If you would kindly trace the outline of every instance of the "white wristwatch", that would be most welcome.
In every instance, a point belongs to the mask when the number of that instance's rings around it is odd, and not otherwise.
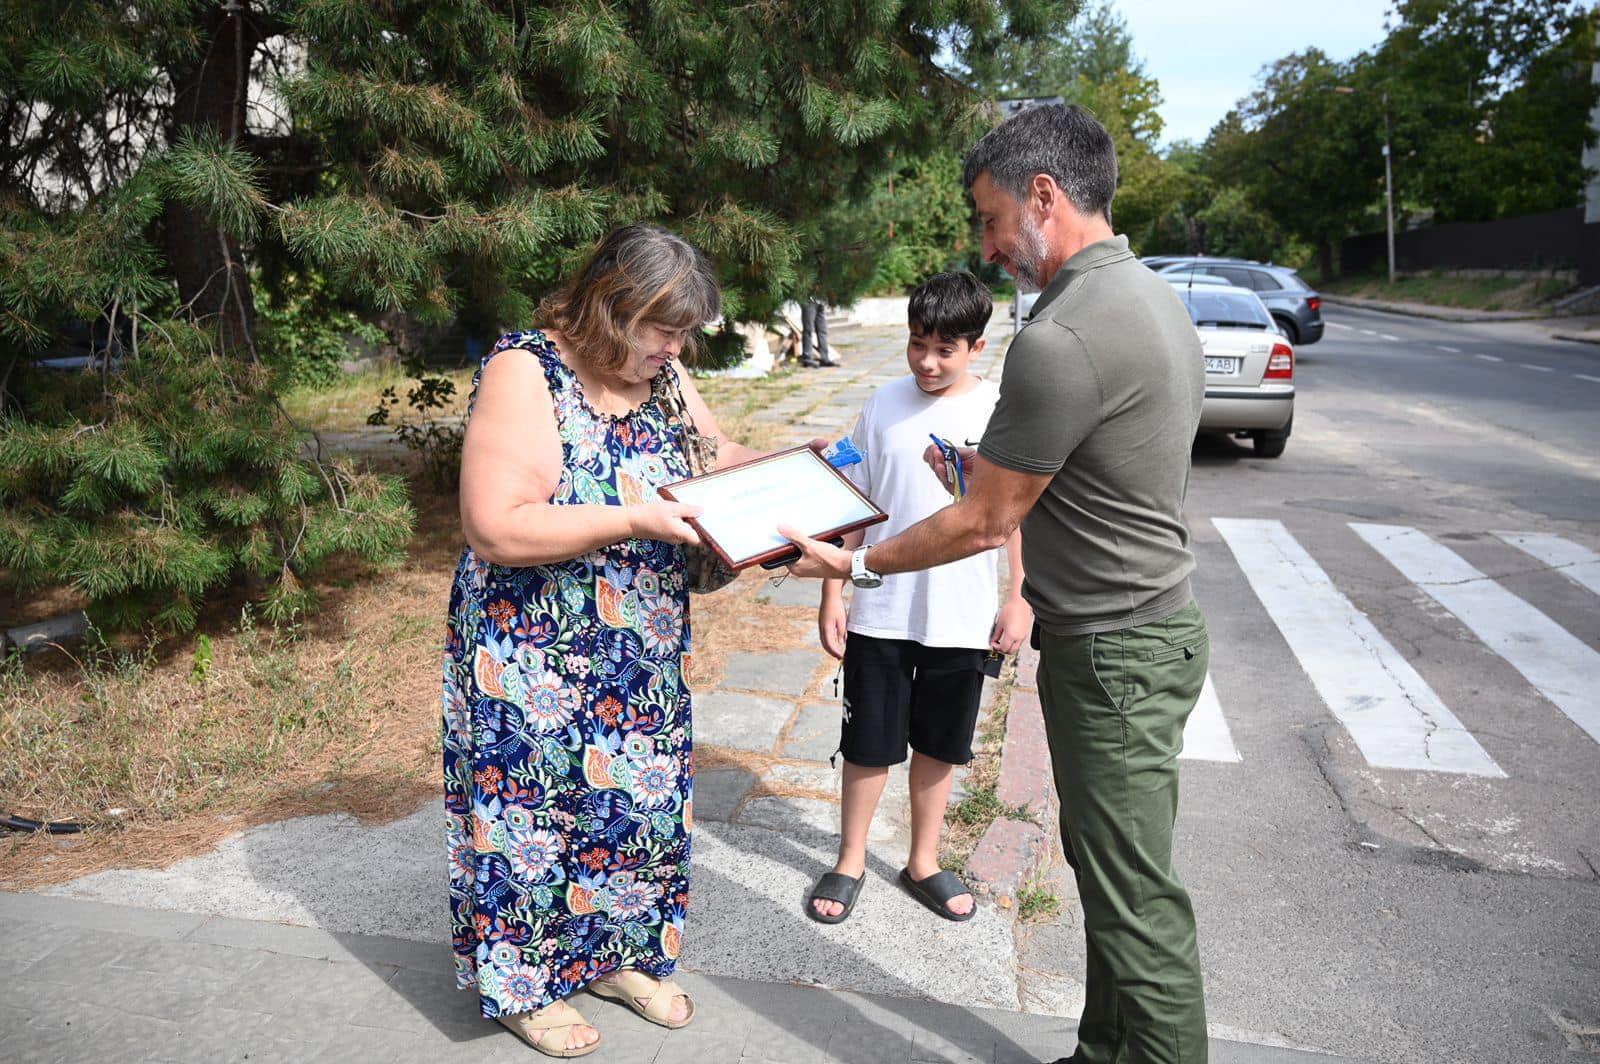
[[[851,560],[851,582],[855,588],[871,589],[879,587],[883,582],[883,577],[867,567],[866,558],[869,547],[863,546],[853,552]]]

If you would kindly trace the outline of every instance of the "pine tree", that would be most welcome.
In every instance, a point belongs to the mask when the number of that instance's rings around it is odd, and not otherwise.
[[[0,564],[11,582],[70,583],[125,620],[147,613],[182,628],[206,594],[248,574],[271,578],[283,609],[304,601],[304,578],[336,550],[390,558],[403,542],[410,515],[398,484],[312,460],[307,439],[282,417],[256,329],[256,294],[306,273],[370,309],[481,328],[529,324],[537,300],[607,228],[653,219],[681,231],[711,254],[723,276],[729,320],[764,320],[778,303],[829,274],[865,283],[870,271],[834,269],[834,259],[862,251],[829,247],[816,219],[869,198],[892,164],[966,137],[983,119],[982,103],[941,70],[935,58],[960,38],[1039,32],[1068,0],[765,0],[756,4],[675,0],[541,4],[498,0],[0,0],[0,337],[13,351],[0,374],[5,409],[0,446]],[[20,352],[49,347],[72,321],[91,321],[101,372],[69,383],[31,371]]]

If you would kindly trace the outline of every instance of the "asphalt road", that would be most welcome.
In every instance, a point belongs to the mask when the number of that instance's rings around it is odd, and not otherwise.
[[[1203,744],[1219,759],[1185,761],[1178,855],[1199,915],[1212,1021],[1346,1054],[1385,1061],[1587,1061],[1600,1055],[1600,548],[1600,347],[1546,339],[1528,324],[1458,325],[1331,307],[1325,339],[1298,352],[1296,429],[1281,459],[1254,459],[1248,443],[1204,437],[1196,446],[1188,509],[1199,565],[1195,588],[1213,629],[1212,680],[1220,715]]]

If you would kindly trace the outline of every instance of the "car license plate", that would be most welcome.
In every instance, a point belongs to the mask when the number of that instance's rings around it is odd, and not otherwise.
[[[1213,357],[1207,356],[1205,360],[1205,371],[1209,374],[1232,376],[1238,375],[1240,359],[1229,357]]]

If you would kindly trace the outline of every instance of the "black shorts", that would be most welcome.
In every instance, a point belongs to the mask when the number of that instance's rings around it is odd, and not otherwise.
[[[973,758],[972,741],[981,699],[983,649],[928,647],[913,641],[879,638],[850,632],[843,661],[844,707],[840,752],[849,763],[871,768],[899,764],[907,759],[907,747],[933,759],[951,764],[965,764]]]

